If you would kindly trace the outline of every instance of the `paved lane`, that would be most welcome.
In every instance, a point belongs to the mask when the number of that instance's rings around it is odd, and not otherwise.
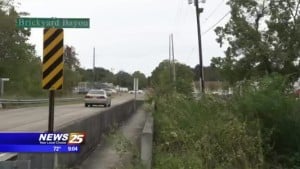
[[[47,130],[48,126],[48,106],[44,107],[37,107],[16,109],[6,110],[0,110],[0,132],[3,131],[43,131]],[[106,108],[99,106],[85,108],[83,103],[79,104],[65,105],[55,106],[55,110],[54,127],[56,128],[72,121],[98,113],[109,108]],[[123,96],[118,96],[112,99],[112,107],[119,104],[127,101],[134,98],[132,95],[126,94],[121,95]]]

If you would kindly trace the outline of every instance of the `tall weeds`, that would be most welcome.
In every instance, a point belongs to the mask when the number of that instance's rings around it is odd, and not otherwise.
[[[154,155],[154,168],[163,169],[173,168],[212,169],[258,169],[281,168],[297,168],[300,164],[300,149],[300,108],[299,103],[293,98],[289,96],[284,77],[277,76],[273,76],[254,81],[245,83],[242,87],[235,91],[235,95],[231,98],[227,100],[211,96],[207,96],[199,101],[190,98],[184,95],[171,92],[167,95],[156,98],[157,110],[154,114],[155,120]]]

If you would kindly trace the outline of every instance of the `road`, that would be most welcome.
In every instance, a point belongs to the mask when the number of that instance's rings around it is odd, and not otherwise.
[[[0,112],[0,132],[14,131],[18,131],[22,132],[25,131],[29,131],[42,132],[48,130],[48,111],[49,111],[47,106],[43,107],[36,107],[16,109],[2,110]],[[56,129],[63,125],[78,119],[92,115],[100,112],[110,108],[106,108],[99,106],[85,108],[83,103],[79,104],[65,105],[55,106],[54,129]],[[121,95],[123,96],[117,96],[112,99],[112,107],[119,104],[127,101],[134,98],[132,95],[126,94]]]
[[[24,132],[28,131],[33,132],[45,132],[48,128],[48,117],[49,113],[48,106],[43,107],[35,107],[15,109],[6,109],[0,110],[0,132]],[[120,96],[115,96],[112,100],[112,107],[106,108],[100,106],[88,107],[89,108],[84,107],[84,103],[79,104],[63,105],[55,106],[54,130],[73,121],[99,113],[104,110],[108,109],[117,105],[125,102],[131,99],[134,99],[134,95],[130,94],[123,94]],[[0,153],[0,161],[5,161],[15,156],[17,153]]]

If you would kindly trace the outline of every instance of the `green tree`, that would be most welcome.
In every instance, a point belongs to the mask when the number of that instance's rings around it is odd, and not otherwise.
[[[95,70],[95,74],[96,78],[95,76],[96,80],[95,78],[96,81],[105,82],[113,83],[114,81],[114,74],[108,70],[104,68],[98,67],[100,68],[96,67]]]
[[[175,65],[176,69],[176,82],[174,83],[172,76],[170,73],[170,64],[168,60],[163,60],[159,65],[152,73],[151,80],[151,85],[157,88],[161,94],[167,94],[175,89],[176,89],[177,92],[185,94],[188,94],[192,92],[192,84],[194,76],[193,69],[188,66],[180,63],[176,63]]]
[[[115,78],[114,74],[110,71],[104,68],[99,67],[95,67],[95,74],[93,69],[86,69],[80,68],[80,70],[79,70],[82,77],[81,81],[88,81],[93,82],[91,81],[102,82],[106,82],[113,83],[115,82]]]
[[[168,60],[164,60],[154,69],[150,78],[151,88],[152,86],[155,90],[156,95],[168,95],[172,90],[173,92],[173,87],[171,78],[170,69],[170,64]]]
[[[299,8],[300,1],[292,0],[242,0],[231,0],[227,3],[231,9],[231,17],[228,23],[223,27],[217,27],[215,30],[218,36],[217,40],[222,47],[224,43],[227,48],[225,53],[226,57],[224,58],[213,58],[212,61],[213,65],[221,69],[226,79],[232,83],[237,81],[254,77],[258,77],[275,72],[282,74],[293,74],[295,78],[299,77],[300,71],[299,66],[300,39]]]
[[[222,81],[222,79],[221,75],[219,71],[216,67],[212,66],[206,66],[208,67],[203,67],[204,76],[204,80],[207,81]],[[194,69],[194,71],[193,69],[195,75],[194,80],[199,81],[200,69],[199,71],[200,67],[198,63]]]
[[[73,88],[78,85],[78,81],[79,83],[81,79],[80,70],[80,63],[77,57],[76,56],[77,54],[74,47],[66,45],[64,49],[64,78],[62,94],[69,94],[71,93]]]
[[[66,45],[64,51],[64,63],[66,67],[74,71],[75,71],[79,70],[80,66],[80,63],[77,57],[75,56],[78,55],[76,52],[74,47],[72,46],[70,46]]]
[[[81,81],[93,81],[94,79],[94,74],[92,69],[89,69],[79,68],[79,71],[82,78]]]
[[[194,73],[192,68],[184,64],[178,63],[175,64],[176,68],[176,91],[180,93],[186,94],[190,95],[189,94],[194,91],[193,90],[192,85],[194,77]]]
[[[115,84],[118,85],[119,85],[123,87],[128,87],[130,89],[134,88],[133,87],[133,77],[128,73],[123,71],[119,71],[115,76]]]
[[[0,77],[6,77],[11,79],[6,85],[5,89],[5,93],[9,95],[20,96],[36,96],[43,95],[45,92],[41,88],[41,82],[42,78],[41,73],[41,60],[37,58],[34,50],[34,46],[28,43],[27,41],[30,35],[30,29],[17,28],[15,25],[16,18],[20,17],[22,15],[26,15],[26,13],[19,13],[15,10],[13,1],[1,1],[0,4],[0,70]]]

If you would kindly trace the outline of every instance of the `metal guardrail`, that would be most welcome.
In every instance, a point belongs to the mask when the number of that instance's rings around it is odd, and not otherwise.
[[[12,99],[0,99],[0,104],[34,104],[47,103],[50,101],[47,99],[30,99],[26,100]],[[64,102],[80,100],[84,98],[80,97],[77,97],[75,98],[56,98],[56,101]]]

